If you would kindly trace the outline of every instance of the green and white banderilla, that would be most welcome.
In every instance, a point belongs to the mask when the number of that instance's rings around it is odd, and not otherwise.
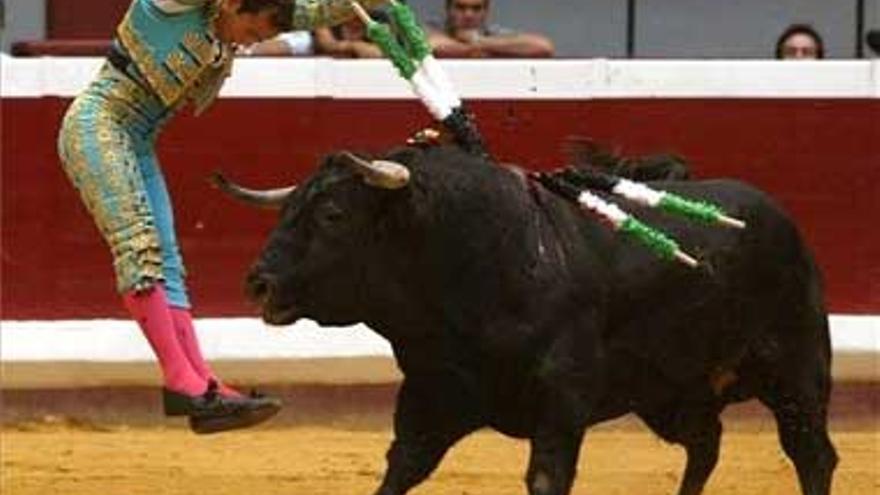
[[[433,54],[424,31],[416,19],[415,14],[408,5],[393,0],[389,1],[389,14],[400,33],[404,43],[400,43],[389,26],[376,22],[358,2],[353,0],[351,4],[355,13],[365,25],[368,38],[375,42],[420,99],[434,118],[450,131],[458,144],[466,151],[485,158],[489,158],[483,139],[472,116],[465,109],[448,76]]]
[[[681,249],[677,241],[667,234],[642,222],[616,205],[587,190],[592,189],[620,196],[636,203],[707,224],[742,229],[746,227],[745,222],[730,216],[719,206],[703,201],[695,201],[664,191],[655,190],[644,184],[592,170],[568,168],[561,172],[532,174],[533,178],[555,193],[600,217],[615,230],[645,246],[661,258],[675,260],[693,268],[699,266],[699,260]]]
[[[675,240],[665,233],[645,224],[616,205],[589,191],[591,189],[618,195],[637,203],[708,224],[715,224],[744,229],[745,223],[729,216],[719,207],[706,202],[694,201],[663,191],[656,191],[645,185],[622,178],[593,171],[569,168],[560,173],[534,175],[545,187],[600,217],[616,231],[634,239],[662,258],[675,260],[693,268],[700,265],[696,258],[683,251]],[[465,110],[444,70],[433,56],[425,34],[410,7],[394,0],[390,0],[390,15],[405,42],[401,46],[389,26],[374,21],[360,4],[352,0],[352,8],[367,28],[367,36],[376,43],[423,102],[433,117],[451,131],[459,145],[469,152],[488,158],[482,138],[472,117]]]

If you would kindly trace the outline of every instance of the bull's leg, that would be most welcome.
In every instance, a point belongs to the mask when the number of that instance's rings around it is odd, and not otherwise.
[[[789,319],[793,323],[780,326],[777,347],[783,351],[779,354],[769,354],[768,362],[762,367],[764,374],[757,396],[774,414],[782,448],[794,464],[800,483],[803,495],[829,495],[831,487],[833,472],[839,459],[829,437],[827,427],[827,411],[831,390],[831,350],[826,318],[822,312],[816,310],[819,304],[808,304]]]
[[[552,428],[540,432],[532,439],[530,459],[526,477],[526,482],[529,495],[569,495],[575,476],[580,449],[584,433],[584,429],[577,429],[569,430],[561,428]]]
[[[779,437],[784,451],[795,466],[803,495],[828,495],[830,492],[833,472],[839,459],[828,435],[827,422],[826,401],[802,392],[777,389],[761,397],[762,401],[772,410],[776,419]]]
[[[603,390],[605,380],[603,354],[592,312],[580,311],[584,318],[553,342],[537,368],[537,375],[539,395],[536,400],[540,405],[534,431],[531,437],[531,450],[526,482],[529,495],[569,495],[576,473],[579,453],[588,420]]]
[[[400,390],[395,415],[395,438],[387,454],[388,466],[382,483],[375,495],[402,495],[427,478],[434,470],[450,447],[464,436],[484,425],[474,409],[474,401],[468,398],[462,386],[433,377],[405,378]]]
[[[681,445],[685,448],[687,456],[685,471],[678,495],[697,495],[701,494],[708,479],[717,464],[722,430],[718,409],[713,406],[698,406],[691,408],[685,405],[657,412],[638,414],[652,430],[666,441]]]

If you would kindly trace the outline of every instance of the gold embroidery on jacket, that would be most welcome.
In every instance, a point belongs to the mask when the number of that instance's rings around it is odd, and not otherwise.
[[[174,75],[182,86],[186,86],[195,80],[201,71],[201,68],[190,61],[180,51],[176,51],[169,54],[163,65]]]
[[[226,79],[230,76],[234,59],[230,50],[224,50],[222,56],[221,61],[217,64],[209,67],[201,73],[199,78],[190,91],[188,95],[194,104],[195,110],[195,114],[199,115],[211,105],[218,95],[224,84]]]
[[[157,64],[148,48],[143,44],[132,28],[131,19],[131,10],[119,25],[117,33],[121,42],[132,57],[133,61],[144,76],[151,87],[166,106],[171,106],[179,100],[182,95],[182,87],[171,79],[170,75]]]
[[[176,50],[171,52],[161,64],[157,63],[151,53],[132,28],[129,12],[120,25],[118,31],[119,39],[128,51],[138,68],[142,72],[148,83],[166,106],[173,107],[188,95],[189,90],[202,77],[204,72],[215,62],[215,45],[210,37],[195,31],[186,32]],[[225,50],[219,63],[226,64],[228,56]],[[191,63],[184,53],[193,58]]]
[[[192,56],[195,61],[201,66],[206,66],[212,64],[214,57],[214,44],[204,36],[193,32],[188,32],[183,36],[182,45],[188,54]]]
[[[129,53],[145,81],[166,107],[172,108],[177,106],[185,99],[191,100],[195,106],[196,115],[201,113],[214,101],[230,73],[233,60],[232,50],[215,39],[210,32],[190,31],[185,33],[178,45],[161,63],[157,62],[146,45],[134,30],[131,21],[131,10],[118,27],[119,40]],[[204,13],[209,27],[216,8],[214,2],[207,2]]]

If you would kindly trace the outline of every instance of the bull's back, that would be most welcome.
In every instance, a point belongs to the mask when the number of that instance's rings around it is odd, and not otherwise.
[[[616,241],[615,282],[612,288],[609,339],[610,346],[640,357],[666,376],[682,380],[703,375],[744,355],[755,342],[779,330],[786,321],[813,319],[808,326],[789,331],[815,333],[823,315],[819,277],[810,254],[791,218],[764,193],[740,182],[725,180],[654,183],[654,187],[695,199],[708,201],[722,206],[727,213],[748,223],[743,230],[701,224],[643,208],[626,208],[640,219],[666,232],[678,241],[682,249],[697,257],[702,264],[697,270],[669,261],[662,261],[642,247],[624,239]]]

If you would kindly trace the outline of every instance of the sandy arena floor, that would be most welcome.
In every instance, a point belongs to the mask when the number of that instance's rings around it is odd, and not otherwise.
[[[340,495],[373,493],[384,467],[384,452],[392,434],[384,430],[348,430],[307,427],[256,430],[201,438],[178,428],[95,427],[68,423],[44,423],[4,427],[2,431],[2,473],[0,490],[4,495],[181,494]],[[586,437],[575,494],[674,494],[684,457],[679,449],[666,445],[638,427],[601,427]],[[464,440],[451,451],[432,478],[411,493],[418,495],[494,495],[524,493],[522,480],[527,454],[527,444],[483,431]],[[794,471],[779,449],[772,426],[762,424],[756,428],[736,428],[725,435],[721,459],[705,495],[780,495],[797,493]],[[835,494],[867,495],[880,493],[880,432],[870,425],[860,430],[847,429],[833,434],[841,458],[834,485]]]
[[[181,427],[182,421],[164,420],[158,407],[157,371],[152,364],[115,366],[84,363],[54,363],[50,365],[4,364],[0,367],[0,404],[0,494],[5,495],[371,495],[385,469],[384,453],[391,438],[390,424],[396,387],[396,370],[390,360],[348,360],[344,361],[219,363],[220,374],[241,384],[261,383],[261,389],[285,399],[286,407],[266,428],[207,437],[196,436]],[[574,495],[666,495],[675,493],[684,463],[683,451],[660,441],[632,418],[599,425],[588,433],[580,463],[580,473]],[[880,495],[880,412],[877,359],[873,356],[837,360],[837,377],[856,380],[835,385],[831,411],[833,438],[841,458],[833,486],[835,495]],[[794,471],[779,448],[771,415],[753,404],[732,407],[724,413],[725,433],[721,459],[705,495],[798,495]],[[526,493],[522,482],[529,446],[488,431],[466,438],[451,451],[432,478],[410,493],[417,495],[506,495]]]

